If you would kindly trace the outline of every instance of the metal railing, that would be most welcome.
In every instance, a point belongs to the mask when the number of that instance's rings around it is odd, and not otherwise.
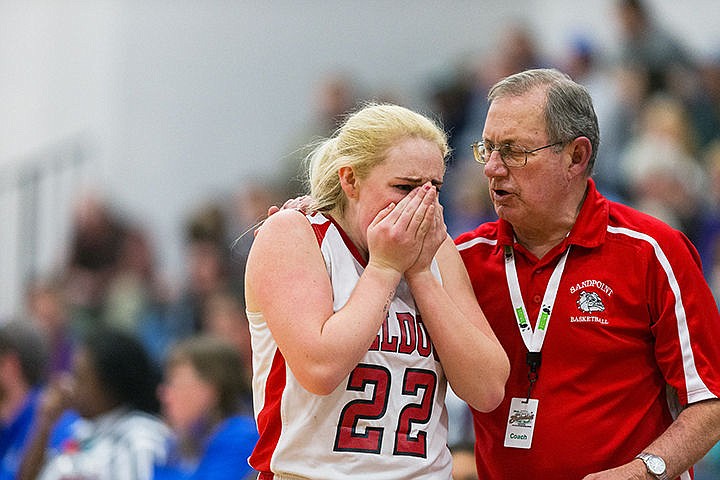
[[[26,282],[34,276],[46,273],[61,261],[67,247],[74,199],[82,185],[88,164],[88,142],[86,138],[79,136],[71,138],[15,161],[0,164],[0,322],[21,312]]]

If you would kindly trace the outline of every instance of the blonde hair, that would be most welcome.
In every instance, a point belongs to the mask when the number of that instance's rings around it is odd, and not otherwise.
[[[339,181],[338,172],[341,167],[352,167],[356,176],[364,179],[373,168],[384,161],[387,151],[401,140],[409,138],[420,138],[436,144],[445,159],[449,152],[447,136],[438,123],[425,116],[403,107],[390,104],[379,104],[371,103],[352,113],[331,137],[320,142],[306,158],[308,175],[307,181],[313,202],[311,209],[318,211],[332,211],[340,215],[344,213],[347,201]]]

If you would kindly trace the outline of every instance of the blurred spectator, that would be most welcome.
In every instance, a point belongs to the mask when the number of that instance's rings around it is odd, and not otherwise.
[[[488,194],[488,181],[482,170],[481,166],[474,161],[455,166],[455,184],[453,189],[442,189],[441,198],[448,211],[445,216],[448,232],[452,237],[473,229],[483,222],[496,219],[497,217]]]
[[[490,77],[485,80],[491,84],[498,80],[514,73],[528,69],[541,67],[547,64],[541,53],[534,29],[524,20],[517,19],[507,22],[500,31],[499,37],[495,39],[496,49],[491,49],[489,58],[482,64]]]
[[[46,366],[46,373],[49,379],[70,371],[74,339],[70,327],[70,320],[65,295],[61,279],[54,275],[44,278],[32,280],[26,288],[25,299],[27,313],[31,322],[43,338],[48,350],[49,357]]]
[[[67,263],[63,271],[63,297],[73,336],[83,335],[97,328],[111,327],[142,335],[147,326],[142,324],[148,322],[152,323],[162,316],[169,298],[168,287],[157,275],[151,232],[117,213],[110,203],[98,193],[93,192],[81,196],[74,211],[72,238]]]
[[[720,138],[708,148],[705,157],[705,165],[707,180],[707,187],[699,216],[700,220],[697,244],[698,251],[701,257],[704,273],[719,306],[720,304]]]
[[[220,202],[209,202],[202,205],[191,215],[186,224],[185,231],[188,264],[186,292],[201,297],[218,290],[228,288],[240,295],[242,279],[231,278],[228,266],[230,253],[230,236],[228,232],[228,214]],[[194,326],[199,327],[198,316]]]
[[[134,337],[124,332],[100,329],[96,329],[79,344],[73,356],[72,378],[57,379],[49,384],[43,394],[33,427],[33,436],[22,462],[19,478],[23,480],[38,478],[42,480],[77,479],[130,480],[151,479],[153,464],[166,458],[170,430],[155,416],[159,406],[156,395],[159,377],[143,347]],[[67,408],[73,408],[80,416],[71,420],[55,441],[51,435],[55,426],[67,417],[60,417]]]
[[[674,80],[672,76],[681,71],[693,69],[693,60],[683,45],[654,19],[644,0],[617,0],[616,9],[618,24],[620,28],[620,63],[625,66],[632,66],[641,70],[647,78],[647,95],[662,91],[668,91]]]
[[[600,129],[602,147],[598,153],[598,160],[594,165],[593,177],[599,190],[614,200],[621,201],[626,200],[622,174],[619,165],[620,149],[627,140],[628,125],[635,117],[626,115],[619,95],[617,78],[613,74],[597,44],[593,42],[588,34],[575,34],[570,40],[565,58],[561,62],[566,73],[577,82],[585,86],[592,96]]]
[[[667,94],[655,94],[644,102],[639,112],[638,121],[633,130],[633,136],[630,143],[645,139],[651,142],[666,142],[674,146],[684,154],[690,157],[694,157],[698,150],[695,133],[689,120],[687,110],[680,100]],[[632,169],[632,165],[625,166]]]
[[[268,209],[272,205],[280,205],[286,200],[271,181],[256,178],[242,182],[231,198],[228,220],[230,259],[229,267],[231,272],[231,276],[238,285],[239,299],[244,300],[244,275],[247,256],[254,237],[253,233],[258,224],[266,218]]]
[[[475,104],[474,91],[476,79],[476,71],[472,59],[463,59],[456,68],[441,72],[431,83],[431,87],[427,95],[430,109],[438,118],[447,134],[450,151],[446,161],[447,167],[441,194],[439,199],[444,209],[444,216],[450,234],[466,221],[468,216],[472,217],[475,210],[483,205],[467,204],[463,203],[468,192],[463,190],[466,185],[463,175],[472,169],[474,163],[468,157],[465,133],[469,127],[468,123],[472,120],[472,108]]]
[[[645,74],[637,68],[624,66],[615,66],[609,70],[609,84],[613,94],[602,117],[598,114],[598,120],[601,130],[601,142],[607,142],[608,150],[603,146],[598,153],[598,157],[602,156],[605,165],[594,164],[594,173],[602,183],[605,189],[621,202],[628,203],[629,194],[628,190],[629,186],[624,174],[621,159],[624,151],[636,132],[639,119],[647,98],[648,86],[648,81]]]
[[[615,100],[605,119],[599,117],[603,144],[601,161],[597,162],[599,186],[607,185],[608,189],[620,202],[631,203],[635,194],[633,185],[623,177],[623,168],[619,163],[620,158],[633,142],[637,124],[643,122],[641,116],[646,104],[659,95],[670,97],[681,102],[687,128],[694,128],[706,114],[706,104],[698,79],[696,62],[688,49],[655,18],[648,2],[641,0],[614,0],[614,20],[619,29],[618,42],[619,52],[610,67]]]
[[[474,78],[474,73],[470,63],[463,59],[455,69],[444,69],[436,78],[432,80],[430,90],[427,94],[431,111],[437,115],[448,135],[448,141],[452,151],[448,162],[452,164],[455,155],[464,151],[467,146],[457,144],[459,134],[463,132],[469,119],[469,112]]]
[[[155,480],[197,479],[234,480],[249,478],[254,473],[247,460],[258,439],[254,418],[242,410],[242,399],[247,396],[250,389],[244,363],[235,346],[219,338],[207,336],[189,338],[176,346],[169,353],[165,369],[165,377],[159,393],[163,414],[175,433],[175,438],[169,461],[156,467]]]
[[[637,83],[643,86],[641,96],[644,101],[658,93],[668,94],[682,102],[686,110],[687,119],[697,136],[695,140],[700,147],[705,147],[717,134],[720,124],[720,119],[712,105],[712,100],[705,87],[701,73],[701,64],[683,44],[663,27],[653,16],[646,3],[641,0],[617,0],[617,17],[621,32],[619,67],[643,79]]]
[[[633,206],[662,220],[685,233],[693,241],[697,240],[699,210],[704,186],[704,173],[700,164],[692,155],[696,149],[693,136],[684,107],[677,99],[664,95],[656,95],[649,100],[643,109],[637,134],[629,143],[621,159],[621,167],[627,181],[627,189]]]
[[[206,303],[203,319],[202,331],[213,337],[219,338],[231,344],[238,352],[242,361],[241,367],[243,371],[242,373],[249,383],[252,377],[251,363],[252,357],[249,326],[245,311],[244,302],[228,292],[217,292],[210,297]],[[248,405],[252,399],[248,397]]]
[[[40,399],[40,390],[46,379],[45,368],[47,357],[42,339],[29,322],[13,321],[0,326],[0,480],[14,480],[18,471],[32,423]]]
[[[468,97],[467,118],[463,132],[457,132],[458,138],[454,143],[462,148],[461,152],[467,151],[470,144],[478,140],[477,136],[483,131],[484,121],[488,109],[487,94],[490,86],[502,78],[509,75],[527,69],[548,66],[541,53],[533,30],[528,24],[520,20],[513,20],[505,23],[501,29],[498,37],[493,40],[493,46],[489,49],[487,54],[480,56],[471,66],[473,79],[470,84],[470,92]]]
[[[233,286],[229,277],[230,249],[226,242],[225,217],[220,207],[213,205],[203,209],[191,219],[186,229],[186,249],[187,271],[186,282],[180,296],[175,313],[183,317],[182,323],[184,331],[191,333],[201,332],[202,327],[202,317],[207,299],[216,292],[228,290],[233,291]]]
[[[706,103],[706,108],[701,110],[701,113],[694,115],[697,121],[696,128],[701,146],[708,148],[713,141],[720,139],[720,51],[708,58],[700,64],[699,71],[700,86],[699,87],[703,94],[703,99]]]
[[[116,264],[120,256],[126,232],[125,221],[116,213],[102,196],[94,192],[80,196],[73,213],[71,236],[64,281],[74,329],[81,333],[102,324],[107,290],[108,285],[115,271]]]
[[[230,275],[230,246],[227,240],[227,216],[219,202],[208,202],[202,204],[191,212],[184,228],[185,250],[185,276],[179,281],[180,285],[179,293],[170,299],[166,307],[144,317],[139,329],[139,336],[155,360],[162,363],[167,351],[177,342],[202,331],[204,327],[203,320],[208,299],[219,292],[240,296],[242,291],[239,279],[233,279]]]
[[[166,303],[169,297],[168,288],[158,277],[155,262],[155,254],[150,238],[150,233],[142,228],[136,226],[127,229],[120,247],[120,253],[112,276],[108,285],[104,308],[104,316],[105,322],[109,327],[118,328],[133,333],[137,332],[140,324],[146,315],[152,315]]]

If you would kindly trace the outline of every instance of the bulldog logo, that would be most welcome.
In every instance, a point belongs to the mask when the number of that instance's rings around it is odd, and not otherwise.
[[[587,313],[594,312],[601,312],[605,310],[605,307],[600,297],[597,293],[593,292],[588,292],[584,290],[580,292],[580,295],[577,301],[577,305],[580,310]]]

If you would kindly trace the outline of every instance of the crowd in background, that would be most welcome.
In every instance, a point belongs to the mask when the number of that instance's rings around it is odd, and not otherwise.
[[[636,2],[624,1],[616,19],[622,28],[621,50],[616,58],[608,58],[587,38],[575,37],[564,58],[545,58],[531,30],[521,23],[509,23],[484,57],[470,60],[438,79],[429,79],[424,111],[438,118],[450,134],[452,151],[441,196],[449,232],[454,236],[494,217],[481,167],[473,161],[469,144],[479,139],[487,107],[486,96],[489,86],[502,77],[527,68],[554,66],[591,90],[597,110],[602,136],[594,177],[601,193],[649,213],[684,232],[698,250],[708,282],[720,304],[720,44],[716,58],[698,58]],[[396,100],[378,92],[364,92],[349,72],[332,72],[318,79],[317,94],[305,130],[286,140],[288,147],[284,170],[270,173],[267,179],[237,184],[234,195],[198,206],[188,214],[184,230],[184,277],[173,279],[161,278],[156,263],[152,231],[139,226],[142,222],[116,210],[111,200],[98,194],[79,197],[73,215],[71,240],[59,269],[28,280],[23,311],[14,320],[31,324],[43,337],[48,350],[44,368],[30,383],[34,389],[71,370],[72,354],[80,338],[101,328],[120,330],[139,340],[158,372],[164,371],[172,348],[180,341],[206,335],[224,341],[239,352],[241,380],[247,388],[239,388],[234,411],[248,414],[252,401],[247,387],[251,377],[249,334],[243,299],[244,262],[253,238],[253,227],[265,217],[268,207],[305,192],[298,174],[306,145],[332,132],[344,114],[365,100]],[[706,462],[695,478],[718,478],[720,462]],[[4,432],[16,412],[0,405],[0,432]],[[7,401],[7,376],[0,375],[0,404]],[[460,447],[470,433],[456,439]]]

